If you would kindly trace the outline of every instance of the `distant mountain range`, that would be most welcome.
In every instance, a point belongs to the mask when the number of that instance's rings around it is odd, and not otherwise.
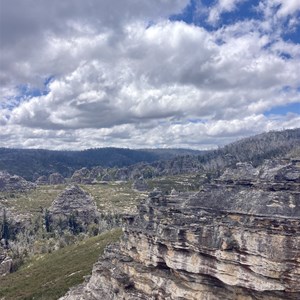
[[[299,151],[300,147],[300,128],[287,130],[270,132],[243,139],[215,150],[205,151],[201,151],[185,149],[143,149],[137,150],[118,148],[108,148],[90,149],[82,151],[57,151],[33,149],[18,149],[0,148],[0,170],[5,170],[12,174],[20,175],[28,180],[34,180],[39,176],[59,172],[65,177],[70,177],[74,171],[84,167],[91,168],[97,166],[101,166],[105,168],[121,168],[136,165],[140,168],[140,163],[149,164],[149,167],[154,168],[157,175],[187,173],[196,172],[200,170],[218,171],[225,167],[234,165],[238,161],[250,162],[255,166],[261,164],[264,159],[270,159],[286,155],[292,151]]]
[[[8,171],[11,174],[15,174],[23,177],[28,180],[34,180],[41,175],[48,175],[55,172],[59,172],[65,177],[70,177],[75,170],[85,167],[90,168],[96,166],[101,166],[106,168],[119,167],[125,167],[142,162],[149,163],[156,161],[171,159],[179,155],[197,155],[203,151],[184,149],[146,149],[136,150],[120,148],[105,148],[91,149],[80,151],[57,151],[38,149],[20,149],[0,148],[0,170]]]

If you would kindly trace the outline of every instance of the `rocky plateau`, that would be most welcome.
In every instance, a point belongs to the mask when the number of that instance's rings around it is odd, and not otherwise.
[[[72,289],[62,300],[94,299],[113,300],[219,300],[248,300],[252,299],[273,300],[286,299],[295,300],[300,298],[300,159],[288,159],[277,161],[268,161],[257,169],[246,163],[240,163],[233,169],[228,169],[217,180],[204,184],[197,193],[180,193],[173,191],[167,196],[158,191],[154,191],[138,206],[138,215],[125,217],[124,234],[120,243],[109,246],[104,254],[94,266],[91,277],[83,284]]]

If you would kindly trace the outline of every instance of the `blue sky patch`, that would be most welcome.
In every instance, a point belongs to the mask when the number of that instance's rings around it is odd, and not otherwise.
[[[270,110],[264,113],[265,116],[276,115],[284,115],[288,113],[293,113],[300,114],[300,102],[295,102],[297,103],[291,103],[283,106],[279,106],[271,108]]]

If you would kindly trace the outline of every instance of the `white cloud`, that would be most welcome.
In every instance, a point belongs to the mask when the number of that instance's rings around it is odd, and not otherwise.
[[[208,22],[214,25],[216,25],[220,20],[221,15],[226,12],[231,12],[233,11],[238,7],[236,6],[242,2],[247,1],[245,0],[218,0],[216,4],[210,8],[208,18]]]
[[[273,107],[299,102],[300,79],[298,75],[300,66],[299,45],[272,36],[262,29],[264,24],[253,20],[232,24],[213,31],[181,22],[166,21],[166,16],[181,11],[188,1],[156,0],[156,5],[144,0],[138,4],[132,0],[122,2],[90,0],[86,2],[75,1],[69,11],[65,10],[69,2],[54,1],[47,15],[44,6],[38,4],[27,16],[6,1],[10,14],[21,18],[17,31],[10,27],[4,38],[3,52],[3,71],[0,75],[3,84],[0,109],[1,142],[0,146],[60,148],[78,149],[103,146],[145,147],[165,146],[180,147],[209,148],[249,134],[254,134],[264,130],[299,126],[299,115],[289,115],[277,117],[267,117],[262,114]],[[44,80],[50,76],[55,76],[47,87],[49,94],[40,96],[22,98],[16,87],[20,84],[42,88]],[[239,1],[218,1],[219,13],[234,10]],[[24,4],[20,2],[20,9],[26,10]]]
[[[187,147],[197,149],[212,149],[243,137],[260,133],[264,131],[275,130],[281,130],[285,128],[289,128],[300,127],[300,115],[290,114],[283,117],[275,116],[268,118],[263,115],[252,115],[245,118],[236,118],[229,120],[223,120],[204,122],[178,122],[164,122],[152,124],[151,126],[146,126],[136,124],[118,125],[110,128],[88,129],[64,130],[51,130],[33,129],[29,131],[28,129],[18,125],[12,125],[6,126],[0,134],[0,138],[7,147],[36,148],[60,149],[84,149],[94,147],[105,147],[109,146],[139,148],[150,147]]]
[[[292,15],[300,11],[300,2],[296,0],[268,0],[274,5],[280,5],[277,14],[279,17],[285,17],[289,15]]]

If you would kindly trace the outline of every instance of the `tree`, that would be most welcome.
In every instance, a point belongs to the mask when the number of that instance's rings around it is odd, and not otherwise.
[[[47,208],[45,211],[45,213],[44,218],[46,231],[49,232],[53,231],[52,230],[52,226],[51,225],[52,221],[51,216]]]
[[[69,218],[68,222],[70,231],[75,235],[79,233],[80,231],[81,233],[81,228],[79,223],[77,222],[76,217],[74,213],[72,213],[69,217]]]
[[[1,239],[4,239],[6,244],[7,245],[8,245],[8,241],[10,237],[10,227],[9,222],[7,218],[6,211],[6,209],[3,209],[3,221],[2,228],[1,233],[2,231]]]

